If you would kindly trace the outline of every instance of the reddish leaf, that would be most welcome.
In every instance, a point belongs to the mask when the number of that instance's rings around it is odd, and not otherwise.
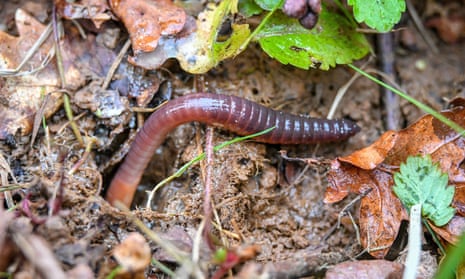
[[[465,139],[458,136],[456,132],[428,114],[407,128],[397,132],[389,131],[382,135],[379,140],[371,145],[348,156],[339,158],[332,163],[332,167],[328,175],[330,185],[326,191],[325,202],[331,203],[339,201],[346,197],[348,193],[367,194],[361,200],[359,225],[361,234],[362,245],[368,249],[374,257],[383,258],[397,235],[401,220],[408,218],[405,210],[391,189],[393,185],[392,175],[409,155],[430,154],[434,162],[438,162],[442,170],[449,174],[449,183],[456,187],[453,205],[459,215],[465,216],[465,173],[461,165],[465,157]],[[446,241],[453,242],[464,226],[462,217],[456,217],[454,222],[441,228],[434,227]],[[458,107],[442,113],[446,116],[461,125],[465,127],[465,109]],[[382,249],[373,251],[378,248]]]
[[[161,35],[173,35],[179,33],[182,29],[186,21],[186,15],[183,9],[174,5],[172,1],[168,0],[117,0],[113,0],[109,2],[113,11],[123,22],[128,30],[131,40],[133,49],[136,53],[141,52],[150,52],[156,49]]]

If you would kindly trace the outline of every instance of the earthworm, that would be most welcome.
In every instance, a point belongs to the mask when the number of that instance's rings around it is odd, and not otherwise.
[[[275,127],[271,132],[254,138],[255,141],[274,144],[306,144],[339,141],[345,140],[359,131],[359,127],[351,121],[343,119],[337,120],[320,119],[294,115],[280,111],[276,111],[240,97],[207,93],[198,93],[180,97],[168,102],[150,116],[136,136],[124,161],[116,173],[107,191],[106,198],[112,205],[117,200],[129,207],[132,203],[133,197],[142,175],[154,152],[163,142],[168,133],[181,124],[196,121],[210,125],[218,126],[241,135],[247,135],[259,132],[271,127]]]

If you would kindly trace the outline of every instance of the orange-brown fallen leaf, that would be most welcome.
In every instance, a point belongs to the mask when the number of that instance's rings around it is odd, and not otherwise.
[[[186,21],[186,15],[183,9],[173,4],[172,0],[112,0],[109,1],[111,9],[121,19],[128,31],[131,39],[133,49],[136,54],[139,52],[151,52],[157,47],[160,36],[171,35],[179,33],[182,29]]]
[[[449,242],[454,242],[456,238],[464,228],[465,204],[465,171],[461,165],[465,157],[465,138],[461,137],[453,130],[430,115],[426,115],[410,126],[397,132],[389,131],[384,134],[374,143],[370,146],[345,157],[338,158],[332,162],[328,178],[330,184],[326,191],[325,202],[332,203],[342,200],[350,193],[362,194],[359,216],[359,224],[362,244],[374,257],[381,258],[385,256],[397,235],[401,220],[408,219],[406,211],[399,200],[392,191],[393,181],[393,173],[397,171],[401,163],[406,161],[408,156],[430,154],[433,160],[439,163],[441,169],[449,174],[449,183],[456,188],[453,204],[457,211],[456,215],[450,223],[443,227],[433,227],[439,235]],[[464,127],[465,123],[465,109],[461,107],[456,107],[442,114]]]

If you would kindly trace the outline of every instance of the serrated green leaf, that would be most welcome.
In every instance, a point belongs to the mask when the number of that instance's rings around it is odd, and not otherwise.
[[[337,64],[347,64],[366,55],[370,50],[369,44],[363,34],[357,33],[351,23],[345,18],[338,14],[333,13],[324,8],[321,13],[317,27],[311,30],[306,29],[301,26],[297,20],[289,18],[279,11],[275,12],[263,28],[256,34],[255,39],[259,41],[261,47],[267,54],[284,64],[289,64],[304,69],[308,69],[319,65],[320,69],[327,70]]]
[[[259,6],[263,9],[269,11],[274,10],[277,5],[282,5],[284,2],[285,1],[280,0],[255,0],[256,4]],[[280,3],[281,1],[283,2],[281,3]]]
[[[353,11],[355,19],[359,22],[364,22],[370,27],[375,29],[380,32],[385,32],[390,31],[397,22],[399,22],[402,13],[405,11],[406,7],[405,0],[348,0],[349,5],[353,6]]]
[[[251,16],[260,14],[263,10],[254,0],[240,0],[238,5],[240,13],[246,17],[250,17]]]
[[[433,163],[430,156],[412,156],[407,158],[407,162],[400,165],[400,172],[394,173],[394,180],[395,184],[393,188],[394,193],[397,195],[407,209],[416,204],[422,204],[422,216],[429,218],[436,226],[442,226],[448,223],[455,213],[455,209],[450,206],[454,196],[455,190],[453,186],[448,185],[448,175],[442,172],[437,164]]]

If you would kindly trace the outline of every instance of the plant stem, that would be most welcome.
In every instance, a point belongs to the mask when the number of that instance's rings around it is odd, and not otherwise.
[[[423,219],[423,223],[427,229],[429,233],[433,239],[433,240],[436,244],[443,255],[447,254],[446,253],[445,249],[442,244],[440,240],[438,238],[436,234],[433,230],[430,225],[427,221]]]
[[[407,257],[405,263],[405,268],[403,274],[403,279],[415,279],[418,266],[420,262],[421,248],[421,204],[415,204],[410,209],[410,215],[408,241],[408,252]]]
[[[458,242],[448,250],[448,252],[445,257],[442,261],[437,272],[433,278],[440,279],[451,279],[456,277],[455,273],[460,263],[464,261],[465,247],[465,233],[462,233]]]
[[[465,130],[460,125],[446,117],[432,108],[418,101],[406,93],[399,90],[383,82],[355,66],[351,64],[347,65],[357,72],[376,83],[390,90],[419,108],[420,109],[436,118],[440,121],[447,125],[461,135],[465,135]]]
[[[258,34],[263,27],[267,23],[269,19],[274,13],[277,9],[281,8],[284,3],[284,0],[281,0],[272,10],[268,12],[268,13],[263,19],[260,23],[255,29],[243,43],[238,49],[236,52],[236,54],[243,52],[252,39]]]

